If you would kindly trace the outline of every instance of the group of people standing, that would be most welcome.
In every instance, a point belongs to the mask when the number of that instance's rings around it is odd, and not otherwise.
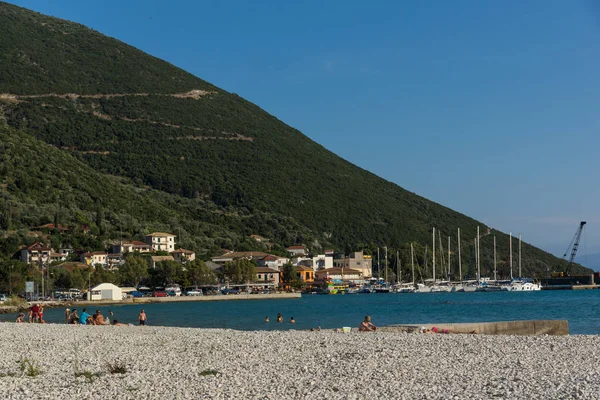
[[[44,312],[44,308],[43,304],[37,304],[37,303],[29,308],[27,318],[29,323],[46,323],[43,318]],[[26,323],[25,317],[25,313],[21,313],[17,316],[16,323]]]

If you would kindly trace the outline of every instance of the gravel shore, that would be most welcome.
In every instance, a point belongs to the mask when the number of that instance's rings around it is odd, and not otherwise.
[[[347,333],[295,331],[250,332],[158,327],[115,327],[23,324],[1,323],[0,328],[0,392],[3,398],[16,399],[116,399],[211,398],[306,399],[371,399],[382,398],[405,399],[486,399],[490,398],[527,399],[569,398],[600,399],[600,336],[552,336],[532,337],[468,335],[433,335],[386,332],[368,333]],[[109,365],[124,367],[125,373],[109,372]]]

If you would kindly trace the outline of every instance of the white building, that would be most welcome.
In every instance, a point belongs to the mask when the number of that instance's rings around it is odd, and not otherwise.
[[[287,248],[286,251],[293,256],[304,256],[308,254],[308,252],[307,248],[303,245],[294,245]]]
[[[292,264],[296,266],[300,265],[313,268],[314,272],[323,269],[333,268],[334,266],[333,257],[328,256],[324,255],[318,255],[314,257],[296,257],[292,259]]]
[[[269,254],[263,258],[257,261],[259,266],[263,266],[269,268],[280,270],[283,266],[284,265],[289,262],[289,258],[281,257]]]
[[[175,250],[175,237],[177,236],[169,233],[159,232],[155,232],[145,236],[145,242],[152,246],[153,251],[164,251],[171,252]]]
[[[117,286],[113,284],[109,283],[103,283],[96,286],[91,289],[91,299],[89,299],[93,301],[106,300],[122,300],[122,293],[121,289]]]

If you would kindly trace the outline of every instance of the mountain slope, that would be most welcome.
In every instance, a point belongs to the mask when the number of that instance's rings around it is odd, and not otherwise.
[[[347,162],[249,102],[136,49],[77,24],[45,16],[0,2],[0,116],[9,125],[58,148],[98,172],[127,178],[130,184],[153,187],[151,196],[160,197],[163,193],[192,207],[214,210],[233,217],[226,228],[235,238],[231,245],[239,245],[250,232],[273,238],[281,246],[303,241],[317,248],[330,244],[342,249],[360,247],[372,243],[397,247],[410,240],[429,243],[431,226],[437,226],[452,234],[460,226],[465,239],[475,237],[477,221],[407,191]],[[539,274],[555,267],[557,259],[527,244],[524,248],[528,261],[524,268]],[[178,215],[167,224],[175,231],[190,218],[202,225],[207,215],[168,210]],[[195,244],[205,243],[203,229],[195,229],[191,235]],[[497,232],[499,245],[507,245],[506,235]],[[483,250],[481,256],[489,258],[489,251]]]

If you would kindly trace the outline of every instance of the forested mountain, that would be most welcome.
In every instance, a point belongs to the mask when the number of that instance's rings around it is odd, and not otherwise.
[[[272,239],[278,252],[288,245],[302,242],[317,251],[332,245],[343,251],[386,245],[397,249],[407,242],[430,243],[432,226],[440,227],[445,235],[454,234],[459,226],[462,231],[465,264],[470,261],[470,243],[479,225],[486,234],[482,240],[482,265],[491,259],[491,236],[484,224],[410,192],[340,158],[299,132],[243,98],[214,86],[170,64],[78,24],[43,15],[0,2],[0,124],[4,124],[0,148],[2,188],[0,205],[4,211],[0,228],[9,231],[28,229],[58,219],[63,225],[85,223],[94,227],[96,236],[108,239],[122,235],[138,237],[152,230],[169,230],[179,235],[183,245],[209,256],[221,248],[246,249],[261,246],[247,238],[253,233]],[[558,259],[528,244],[524,245],[524,269],[539,276],[557,268]],[[500,247],[508,249],[508,237],[500,232],[495,232]]]

